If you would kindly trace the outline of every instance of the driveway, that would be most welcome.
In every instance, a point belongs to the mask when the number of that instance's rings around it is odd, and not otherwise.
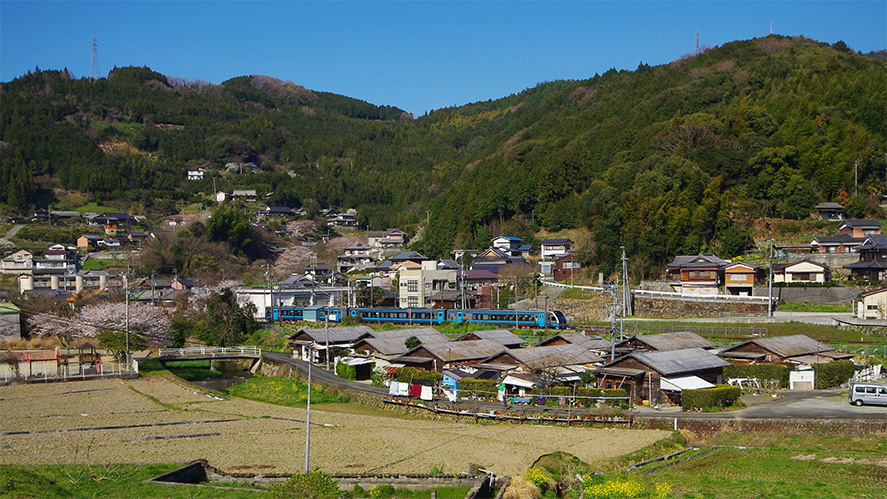
[[[849,404],[847,395],[839,389],[832,390],[800,391],[788,391],[780,393],[776,398],[765,394],[757,396],[744,395],[742,399],[746,404],[746,408],[722,412],[709,413],[699,412],[683,412],[678,408],[667,408],[658,410],[647,407],[637,409],[636,416],[642,418],[682,418],[703,419],[707,418],[750,419],[790,418],[795,419],[880,419],[887,420],[887,406],[867,406],[857,407]]]

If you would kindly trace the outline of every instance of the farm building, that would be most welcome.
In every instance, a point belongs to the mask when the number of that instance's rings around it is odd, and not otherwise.
[[[723,382],[723,369],[731,364],[705,349],[696,347],[687,349],[643,352],[638,351],[612,361],[596,369],[597,384],[598,388],[623,388],[634,400],[646,400],[653,404],[668,401],[674,403],[679,399],[680,390],[709,387]]]
[[[826,363],[835,360],[852,358],[852,354],[837,352],[830,347],[802,334],[794,335],[754,339],[720,351],[718,355],[738,363],[776,363],[806,365],[812,365],[818,363]]]

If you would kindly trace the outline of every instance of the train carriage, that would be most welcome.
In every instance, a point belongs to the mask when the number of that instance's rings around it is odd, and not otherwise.
[[[378,308],[374,307],[358,308],[336,307],[275,307],[266,311],[266,320],[271,321],[284,320],[291,321],[318,320],[326,318],[333,322],[342,322],[346,317],[369,323],[390,323],[408,325],[440,325],[446,322],[480,324],[487,324],[505,328],[545,328],[562,329],[567,326],[566,317],[559,311],[520,310],[516,311],[497,309],[478,309]]]

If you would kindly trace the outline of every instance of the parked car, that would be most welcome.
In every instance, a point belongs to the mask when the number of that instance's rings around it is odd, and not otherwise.
[[[857,406],[868,405],[882,405],[887,406],[887,386],[876,383],[853,383],[850,388],[849,403]]]

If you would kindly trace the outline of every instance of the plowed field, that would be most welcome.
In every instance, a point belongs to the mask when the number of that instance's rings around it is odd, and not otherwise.
[[[0,387],[0,464],[86,464],[184,462],[203,457],[222,470],[273,473],[302,472],[304,465],[306,411],[239,399],[218,400],[172,380],[159,378],[124,381],[114,380],[25,385]],[[479,425],[311,411],[311,465],[329,473],[425,473],[440,464],[448,474],[466,471],[472,462],[499,474],[519,474],[541,455],[560,450],[591,462],[634,451],[667,436],[669,432],[654,430],[598,429],[506,424]]]

